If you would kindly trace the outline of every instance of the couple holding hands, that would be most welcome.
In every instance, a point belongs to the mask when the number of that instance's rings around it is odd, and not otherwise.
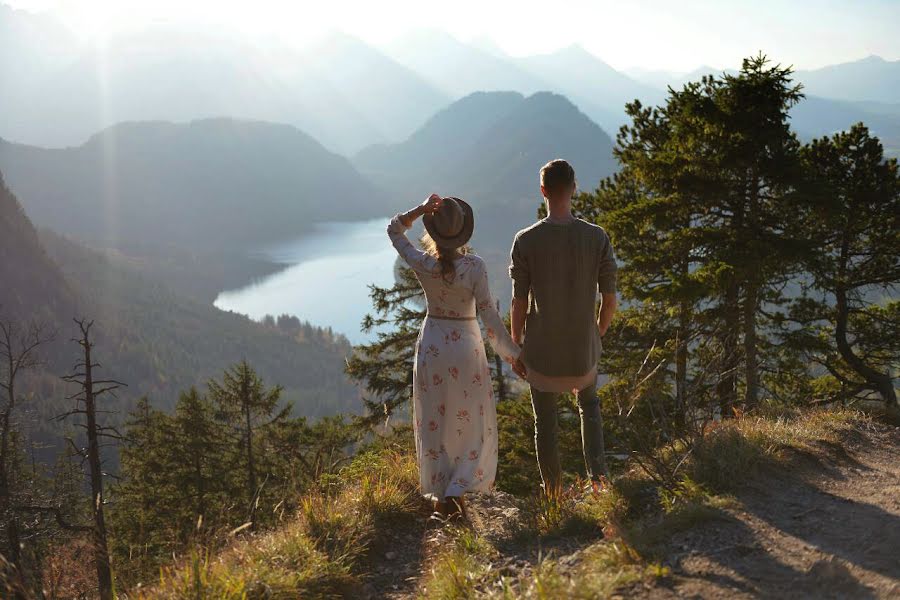
[[[560,393],[575,392],[579,405],[586,474],[598,487],[606,474],[601,416],[596,384],[601,342],[616,309],[616,263],[609,237],[603,229],[571,215],[571,202],[576,190],[575,172],[568,162],[557,158],[540,169],[540,187],[549,216],[520,231],[513,241],[509,271],[512,282],[511,332],[507,331],[490,292],[485,262],[466,249],[474,228],[473,209],[461,199],[433,194],[420,205],[392,219],[387,232],[399,255],[414,271],[425,293],[427,312],[416,344],[413,399],[415,441],[422,493],[444,516],[465,515],[464,493],[491,490],[497,470],[498,436],[493,388],[478,317],[493,348],[530,386],[534,415],[537,458],[544,491],[550,495],[560,493],[561,478],[557,430],[557,404]],[[425,225],[424,252],[413,245],[405,233],[420,216]]]

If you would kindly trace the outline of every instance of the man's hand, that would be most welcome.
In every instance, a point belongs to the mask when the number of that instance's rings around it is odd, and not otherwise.
[[[615,293],[601,293],[601,307],[597,319],[597,325],[599,334],[601,338],[606,334],[617,308],[617,301]]]
[[[601,338],[604,337],[608,329],[609,325],[609,323],[605,324],[598,320],[597,322],[597,326],[599,334]]]
[[[512,368],[517,375],[523,379],[527,379],[527,370],[524,364],[521,359],[522,358],[517,358],[515,362],[513,363]]]

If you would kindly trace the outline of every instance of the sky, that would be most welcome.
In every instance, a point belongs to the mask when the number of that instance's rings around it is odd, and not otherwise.
[[[638,69],[688,72],[702,65],[722,68],[738,66],[743,57],[762,51],[778,61],[802,70],[855,60],[874,54],[889,60],[900,60],[900,0],[513,0],[316,0],[293,0],[0,0],[17,8],[55,14],[84,39],[92,39],[153,24],[182,24],[266,39],[276,39],[301,46],[333,31],[342,31],[379,46],[416,28],[442,28],[461,40],[488,39],[512,56],[544,53],[577,43],[619,70]]]

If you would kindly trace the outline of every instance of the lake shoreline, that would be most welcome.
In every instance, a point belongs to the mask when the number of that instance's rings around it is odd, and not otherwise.
[[[393,284],[396,254],[385,233],[389,216],[361,221],[319,223],[309,232],[295,239],[265,245],[251,251],[245,261],[256,261],[278,267],[233,288],[220,289],[212,304],[222,310],[244,314],[260,322],[267,314],[276,317],[287,314],[320,327],[329,327],[336,333],[343,335],[355,345],[373,340],[375,334],[362,332],[360,326],[364,316],[371,311],[368,285],[389,286]]]

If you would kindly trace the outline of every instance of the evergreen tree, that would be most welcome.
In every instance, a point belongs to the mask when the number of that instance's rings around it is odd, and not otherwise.
[[[813,141],[802,149],[806,179],[797,219],[798,237],[803,237],[807,245],[802,257],[802,297],[795,301],[790,315],[800,328],[793,328],[789,336],[840,383],[842,395],[848,398],[867,391],[876,392],[887,405],[897,406],[894,379],[900,359],[900,301],[889,299],[900,284],[900,175],[896,159],[885,160],[881,143],[863,124],[856,124],[849,131]]]
[[[373,397],[363,399],[367,412],[360,422],[366,428],[377,425],[389,419],[398,407],[411,404],[415,346],[421,324],[425,317],[424,294],[414,272],[403,265],[396,272],[396,284],[390,288],[370,287],[374,313],[365,317],[361,327],[364,332],[376,331],[376,340],[368,344],[357,345],[347,363],[346,372],[351,378],[364,384],[366,389]]]
[[[220,523],[227,523],[225,507],[233,490],[229,483],[235,479],[234,475],[226,471],[227,466],[221,459],[228,447],[223,427],[216,419],[215,405],[193,388],[181,394],[169,427],[167,431],[167,447],[178,450],[170,457],[171,469],[166,483],[178,491],[180,499],[179,510],[171,516],[181,515],[181,523],[175,525],[181,536],[195,528],[213,528]]]
[[[793,194],[797,178],[798,143],[788,124],[788,111],[801,97],[800,88],[791,83],[791,70],[770,65],[764,56],[745,60],[739,74],[710,77],[670,91],[665,106],[645,109],[638,101],[626,106],[633,123],[622,128],[615,152],[623,170],[601,184],[597,192],[579,197],[574,206],[578,212],[608,229],[623,267],[619,284],[626,300],[636,301],[629,315],[634,333],[645,329],[639,323],[651,319],[660,347],[674,354],[674,388],[676,405],[683,406],[692,340],[700,336],[715,336],[719,341],[719,394],[722,414],[728,417],[737,400],[739,367],[743,375],[744,403],[751,407],[757,403],[760,385],[760,351],[765,345],[759,329],[767,317],[763,307],[783,302],[782,289],[791,271],[792,242],[785,232],[788,216],[785,199]],[[617,341],[636,360],[644,358],[649,345],[640,352],[633,342],[647,343],[643,337]]]
[[[277,411],[282,389],[280,385],[267,389],[262,380],[245,359],[225,371],[221,383],[214,380],[208,382],[209,397],[216,405],[219,418],[235,431],[240,444],[240,450],[234,458],[244,472],[245,478],[245,496],[247,503],[247,521],[255,528],[254,515],[260,490],[259,486],[257,458],[255,455],[254,434],[257,430],[286,419],[291,411],[291,406],[287,405]]]
[[[174,509],[177,502],[173,497],[177,492],[167,480],[172,468],[172,449],[168,444],[168,431],[171,427],[171,417],[151,407],[148,398],[141,398],[125,422],[124,441],[120,449],[121,480],[110,490],[116,502],[110,518],[114,535],[111,541],[111,549],[121,565],[127,565],[127,570],[120,566],[118,575],[131,584],[138,574],[150,572],[156,568],[158,558],[171,554],[173,547],[169,534],[171,521],[168,515]]]

